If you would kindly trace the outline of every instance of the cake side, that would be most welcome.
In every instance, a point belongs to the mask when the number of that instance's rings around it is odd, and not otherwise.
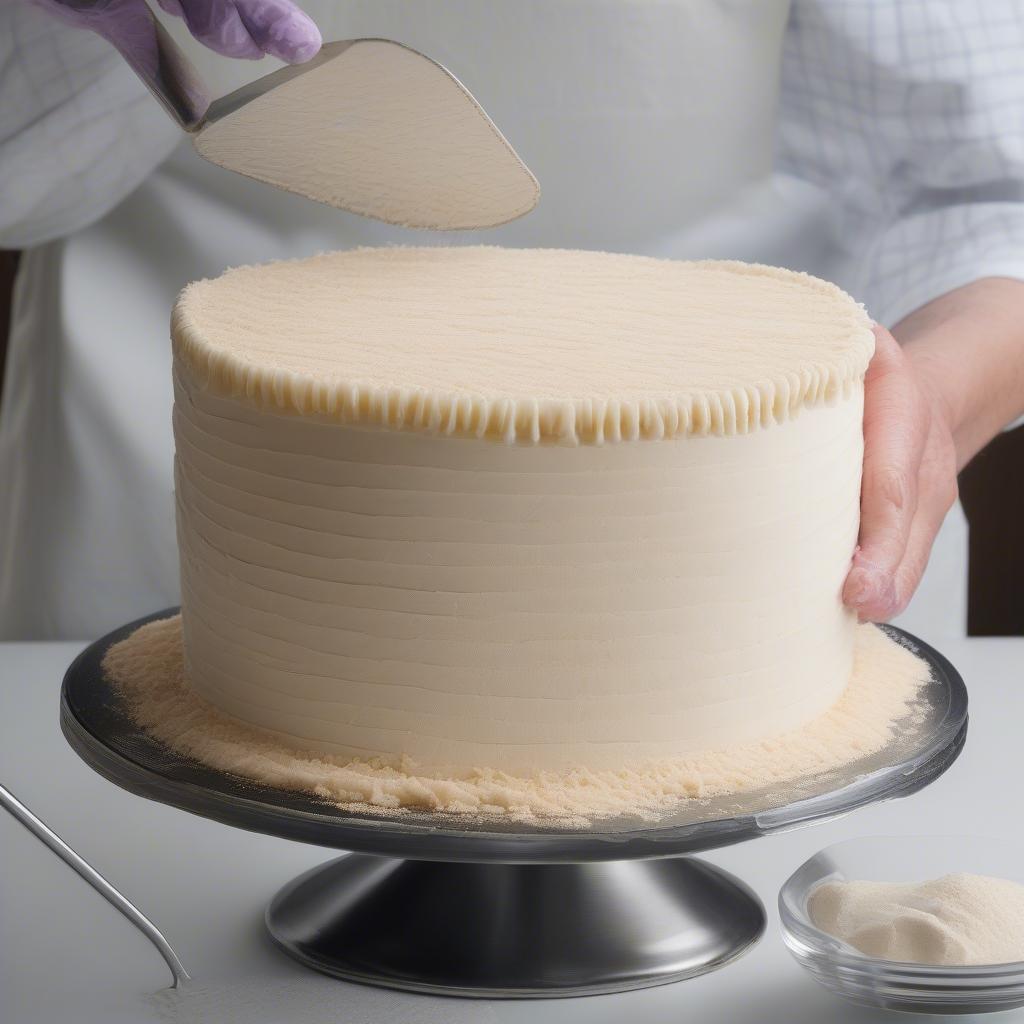
[[[660,760],[602,771],[533,772],[516,776],[488,767],[450,771],[428,771],[406,759],[396,766],[383,759],[329,757],[320,752],[298,750],[277,734],[239,722],[202,699],[184,676],[180,616],[145,624],[105,653],[103,671],[118,689],[134,721],[159,744],[214,769],[284,791],[305,793],[357,814],[393,819],[412,811],[452,815],[447,824],[463,821],[541,822],[549,826],[575,829],[626,816],[641,821],[678,824],[704,819],[707,800],[728,794],[731,801],[741,794],[770,794],[769,806],[778,806],[780,794],[814,795],[814,781],[827,777],[832,789],[839,774],[876,769],[881,750],[898,759],[922,739],[931,681],[928,664],[873,625],[861,624],[856,628],[854,667],[849,684],[838,702],[827,713],[788,733],[764,741],[704,751],[692,757]],[[688,813],[681,806],[692,800],[701,802]]]
[[[176,479],[187,679],[204,698],[236,719],[274,732],[294,747],[342,756],[375,757],[433,767],[488,767],[519,773],[584,767],[604,769],[763,739],[800,725],[831,708],[850,678],[855,621],[839,598],[857,531],[861,452],[862,388],[777,427],[740,436],[576,447],[528,447],[352,427],[271,413],[207,391],[176,366]]]
[[[786,421],[805,408],[849,396],[874,351],[870,321],[860,306],[837,286],[803,273],[728,261],[677,261],[607,253],[457,247],[365,249],[230,271],[216,280],[196,282],[184,291],[172,315],[175,354],[204,388],[263,409],[349,424],[526,443],[595,444],[628,440],[735,435]]]
[[[831,284],[772,268],[556,251],[470,248],[361,250],[237,271],[186,290],[174,318],[176,482],[185,677],[196,692],[224,713],[312,752],[458,770],[479,767],[515,772],[610,769],[770,738],[819,716],[836,702],[851,676],[855,620],[839,597],[858,531],[864,373],[873,339],[862,309]]]

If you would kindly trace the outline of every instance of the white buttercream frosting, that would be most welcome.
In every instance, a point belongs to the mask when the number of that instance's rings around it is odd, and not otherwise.
[[[818,779],[854,772],[885,749],[891,759],[899,759],[907,741],[912,747],[928,702],[921,700],[931,678],[927,664],[873,625],[861,624],[855,629],[854,672],[840,699],[826,713],[793,730],[760,741],[598,770],[579,766],[561,771],[537,770],[513,774],[489,766],[428,768],[407,757],[356,758],[294,748],[279,734],[242,723],[207,703],[185,677],[180,616],[147,623],[107,651],[102,666],[134,721],[161,745],[210,767],[281,790],[303,792],[355,812],[390,816],[412,810],[480,819],[540,821],[574,829],[621,815],[653,822],[690,800],[701,802],[675,821],[704,819],[707,800],[729,794],[760,793],[770,807],[791,801],[787,794],[810,795]]]
[[[604,254],[471,248],[363,250],[240,270],[187,288],[174,314],[176,472],[186,675],[199,694],[232,717],[281,735],[290,745],[337,755],[411,757],[420,765],[488,766],[516,772],[584,766],[601,769],[761,739],[807,722],[836,703],[850,676],[855,621],[839,598],[857,532],[864,371],[873,341],[865,313],[842,291],[808,276],[732,263],[684,263]]]
[[[528,442],[588,443],[742,433],[791,418],[804,407],[849,396],[874,350],[869,320],[861,307],[835,285],[798,272],[728,261],[688,262],[594,252],[455,247],[361,249],[235,270],[186,288],[171,320],[176,354],[203,388],[247,400],[261,408],[348,423]]]

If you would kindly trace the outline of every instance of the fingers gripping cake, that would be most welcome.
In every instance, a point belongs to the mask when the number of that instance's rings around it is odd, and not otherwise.
[[[611,771],[755,743],[806,727],[834,708],[851,680],[859,627],[839,597],[858,530],[864,372],[874,347],[870,322],[860,306],[836,287],[803,274],[730,262],[683,262],[598,253],[466,247],[365,249],[236,270],[186,288],[173,314],[176,463],[184,682],[217,712],[294,752],[415,769],[434,779],[485,770],[511,776]]]

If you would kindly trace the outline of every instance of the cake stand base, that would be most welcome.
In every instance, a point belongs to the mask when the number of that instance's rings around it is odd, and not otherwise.
[[[451,864],[352,854],[315,868],[287,884],[272,901],[265,916],[271,936],[282,949],[306,965],[343,979],[412,991],[472,997],[548,998],[614,992],[665,984],[713,970],[741,956],[757,942],[765,928],[765,909],[744,883],[708,863],[689,857],[653,861],[522,865],[482,863]]]
[[[134,793],[240,828],[356,853],[312,870],[286,886],[271,903],[266,920],[274,941],[303,964],[342,978],[415,991],[466,996],[525,998],[598,994],[683,980],[726,964],[754,945],[764,928],[764,910],[742,882],[689,855],[835,817],[874,802],[908,795],[929,784],[954,763],[967,733],[967,693],[960,675],[938,651],[891,626],[885,630],[915,651],[931,668],[913,716],[894,725],[891,743],[860,760],[774,788],[682,803],[654,822],[625,817],[572,829],[545,822],[475,820],[424,811],[390,815],[341,808],[309,795],[256,783],[209,767],[157,742],[139,726],[101,666],[106,650],[146,622],[169,615],[170,611],[122,627],[83,650],[66,672],[61,697],[61,727],[74,750],[98,773]]]

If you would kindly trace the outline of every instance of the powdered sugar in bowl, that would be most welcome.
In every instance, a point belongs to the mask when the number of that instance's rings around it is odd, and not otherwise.
[[[823,986],[856,1003],[886,1009],[942,1014],[994,1012],[1024,1005],[1024,961],[973,966],[937,966],[872,957],[814,925],[808,910],[809,897],[816,888],[830,882],[920,883],[964,872],[1024,884],[1024,849],[1019,844],[997,839],[956,836],[866,837],[829,846],[802,865],[784,884],[778,898],[783,939],[796,960]]]

